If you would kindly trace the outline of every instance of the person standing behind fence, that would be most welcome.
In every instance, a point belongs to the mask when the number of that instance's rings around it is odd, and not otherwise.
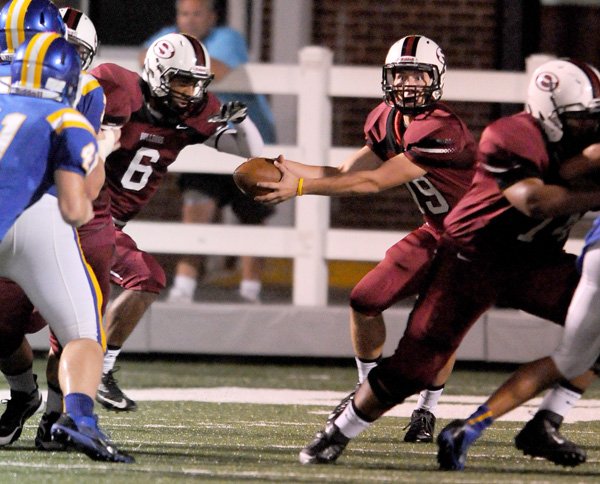
[[[240,33],[228,27],[217,25],[217,14],[214,0],[176,0],[176,25],[166,26],[145,42],[142,58],[150,44],[159,37],[165,34],[178,31],[194,35],[205,45],[211,58],[213,72],[217,81],[222,79],[236,68],[248,62],[248,51],[245,40]],[[210,174],[184,174],[179,177],[178,184],[183,196],[182,219],[184,223],[215,223],[220,219],[221,209],[229,204],[237,219],[243,224],[262,224],[273,212],[272,208],[257,203],[240,193],[230,175]],[[264,95],[236,93],[218,94],[222,103],[237,100],[248,106],[248,114],[259,130],[265,143],[273,144],[276,139],[272,112]],[[173,283],[168,294],[168,301],[173,302],[191,302],[196,289],[202,258],[198,256],[185,256],[178,261]],[[243,300],[254,302],[259,300],[262,287],[261,279],[262,261],[255,257],[241,256],[241,279],[239,293]]]

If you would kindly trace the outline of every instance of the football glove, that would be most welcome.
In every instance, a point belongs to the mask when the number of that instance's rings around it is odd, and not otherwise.
[[[239,101],[231,101],[221,106],[218,113],[209,117],[207,122],[214,123],[228,123],[239,124],[247,117],[247,106]]]

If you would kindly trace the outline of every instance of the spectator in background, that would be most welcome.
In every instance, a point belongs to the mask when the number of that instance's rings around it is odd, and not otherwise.
[[[243,36],[231,28],[217,25],[218,18],[214,0],[176,0],[176,25],[166,26],[144,43],[140,57],[141,61],[149,45],[159,37],[168,33],[179,31],[193,35],[205,45],[211,57],[212,69],[217,81],[222,79],[231,71],[248,61],[248,50]],[[212,174],[182,174],[178,182],[183,196],[182,219],[184,223],[213,223],[219,220],[222,208],[230,205],[237,219],[243,224],[260,224],[274,212],[272,208],[255,202],[241,193],[234,184],[231,176]],[[275,143],[275,135],[273,117],[264,95],[228,93],[218,95],[221,102],[226,103],[235,100],[243,102],[248,108],[248,114],[259,130],[265,143],[270,144]],[[168,294],[168,300],[172,302],[191,302],[195,292],[202,258],[198,256],[186,256],[178,262],[173,284]],[[258,303],[262,287],[261,278],[262,260],[253,257],[241,256],[241,279],[239,291],[241,299]]]

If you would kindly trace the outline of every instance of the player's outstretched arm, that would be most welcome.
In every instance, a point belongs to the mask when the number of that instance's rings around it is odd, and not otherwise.
[[[270,193],[255,198],[255,200],[265,203],[278,203],[291,197],[309,194],[331,196],[354,196],[378,193],[390,188],[401,185],[424,175],[426,171],[413,163],[403,154],[398,155],[383,163],[369,148],[363,148],[360,152],[363,156],[356,158],[351,167],[343,164],[341,169],[346,171],[335,170],[335,174],[318,178],[305,178],[294,175],[290,169],[284,168],[281,164],[277,165],[283,173],[282,179],[278,182],[260,182],[258,186],[270,189]],[[379,165],[372,170],[365,167]],[[354,171],[358,167],[363,168]]]

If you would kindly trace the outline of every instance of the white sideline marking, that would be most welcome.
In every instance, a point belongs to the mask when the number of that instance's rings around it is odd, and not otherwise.
[[[299,405],[322,406],[324,414],[337,405],[342,398],[346,396],[347,392],[281,389],[233,387],[212,387],[208,388],[161,388],[139,389],[124,389],[125,393],[135,401],[181,401],[286,405]],[[442,397],[435,413],[438,418],[466,418],[481,404],[485,401],[486,397],[449,395]],[[600,419],[600,400],[583,398],[565,417],[565,422],[593,421]],[[526,421],[530,419],[541,402],[541,398],[536,398],[502,417],[501,421]],[[393,408],[386,416],[397,417],[410,417],[417,397],[411,397],[404,403]],[[10,398],[9,390],[0,390],[0,399]]]

